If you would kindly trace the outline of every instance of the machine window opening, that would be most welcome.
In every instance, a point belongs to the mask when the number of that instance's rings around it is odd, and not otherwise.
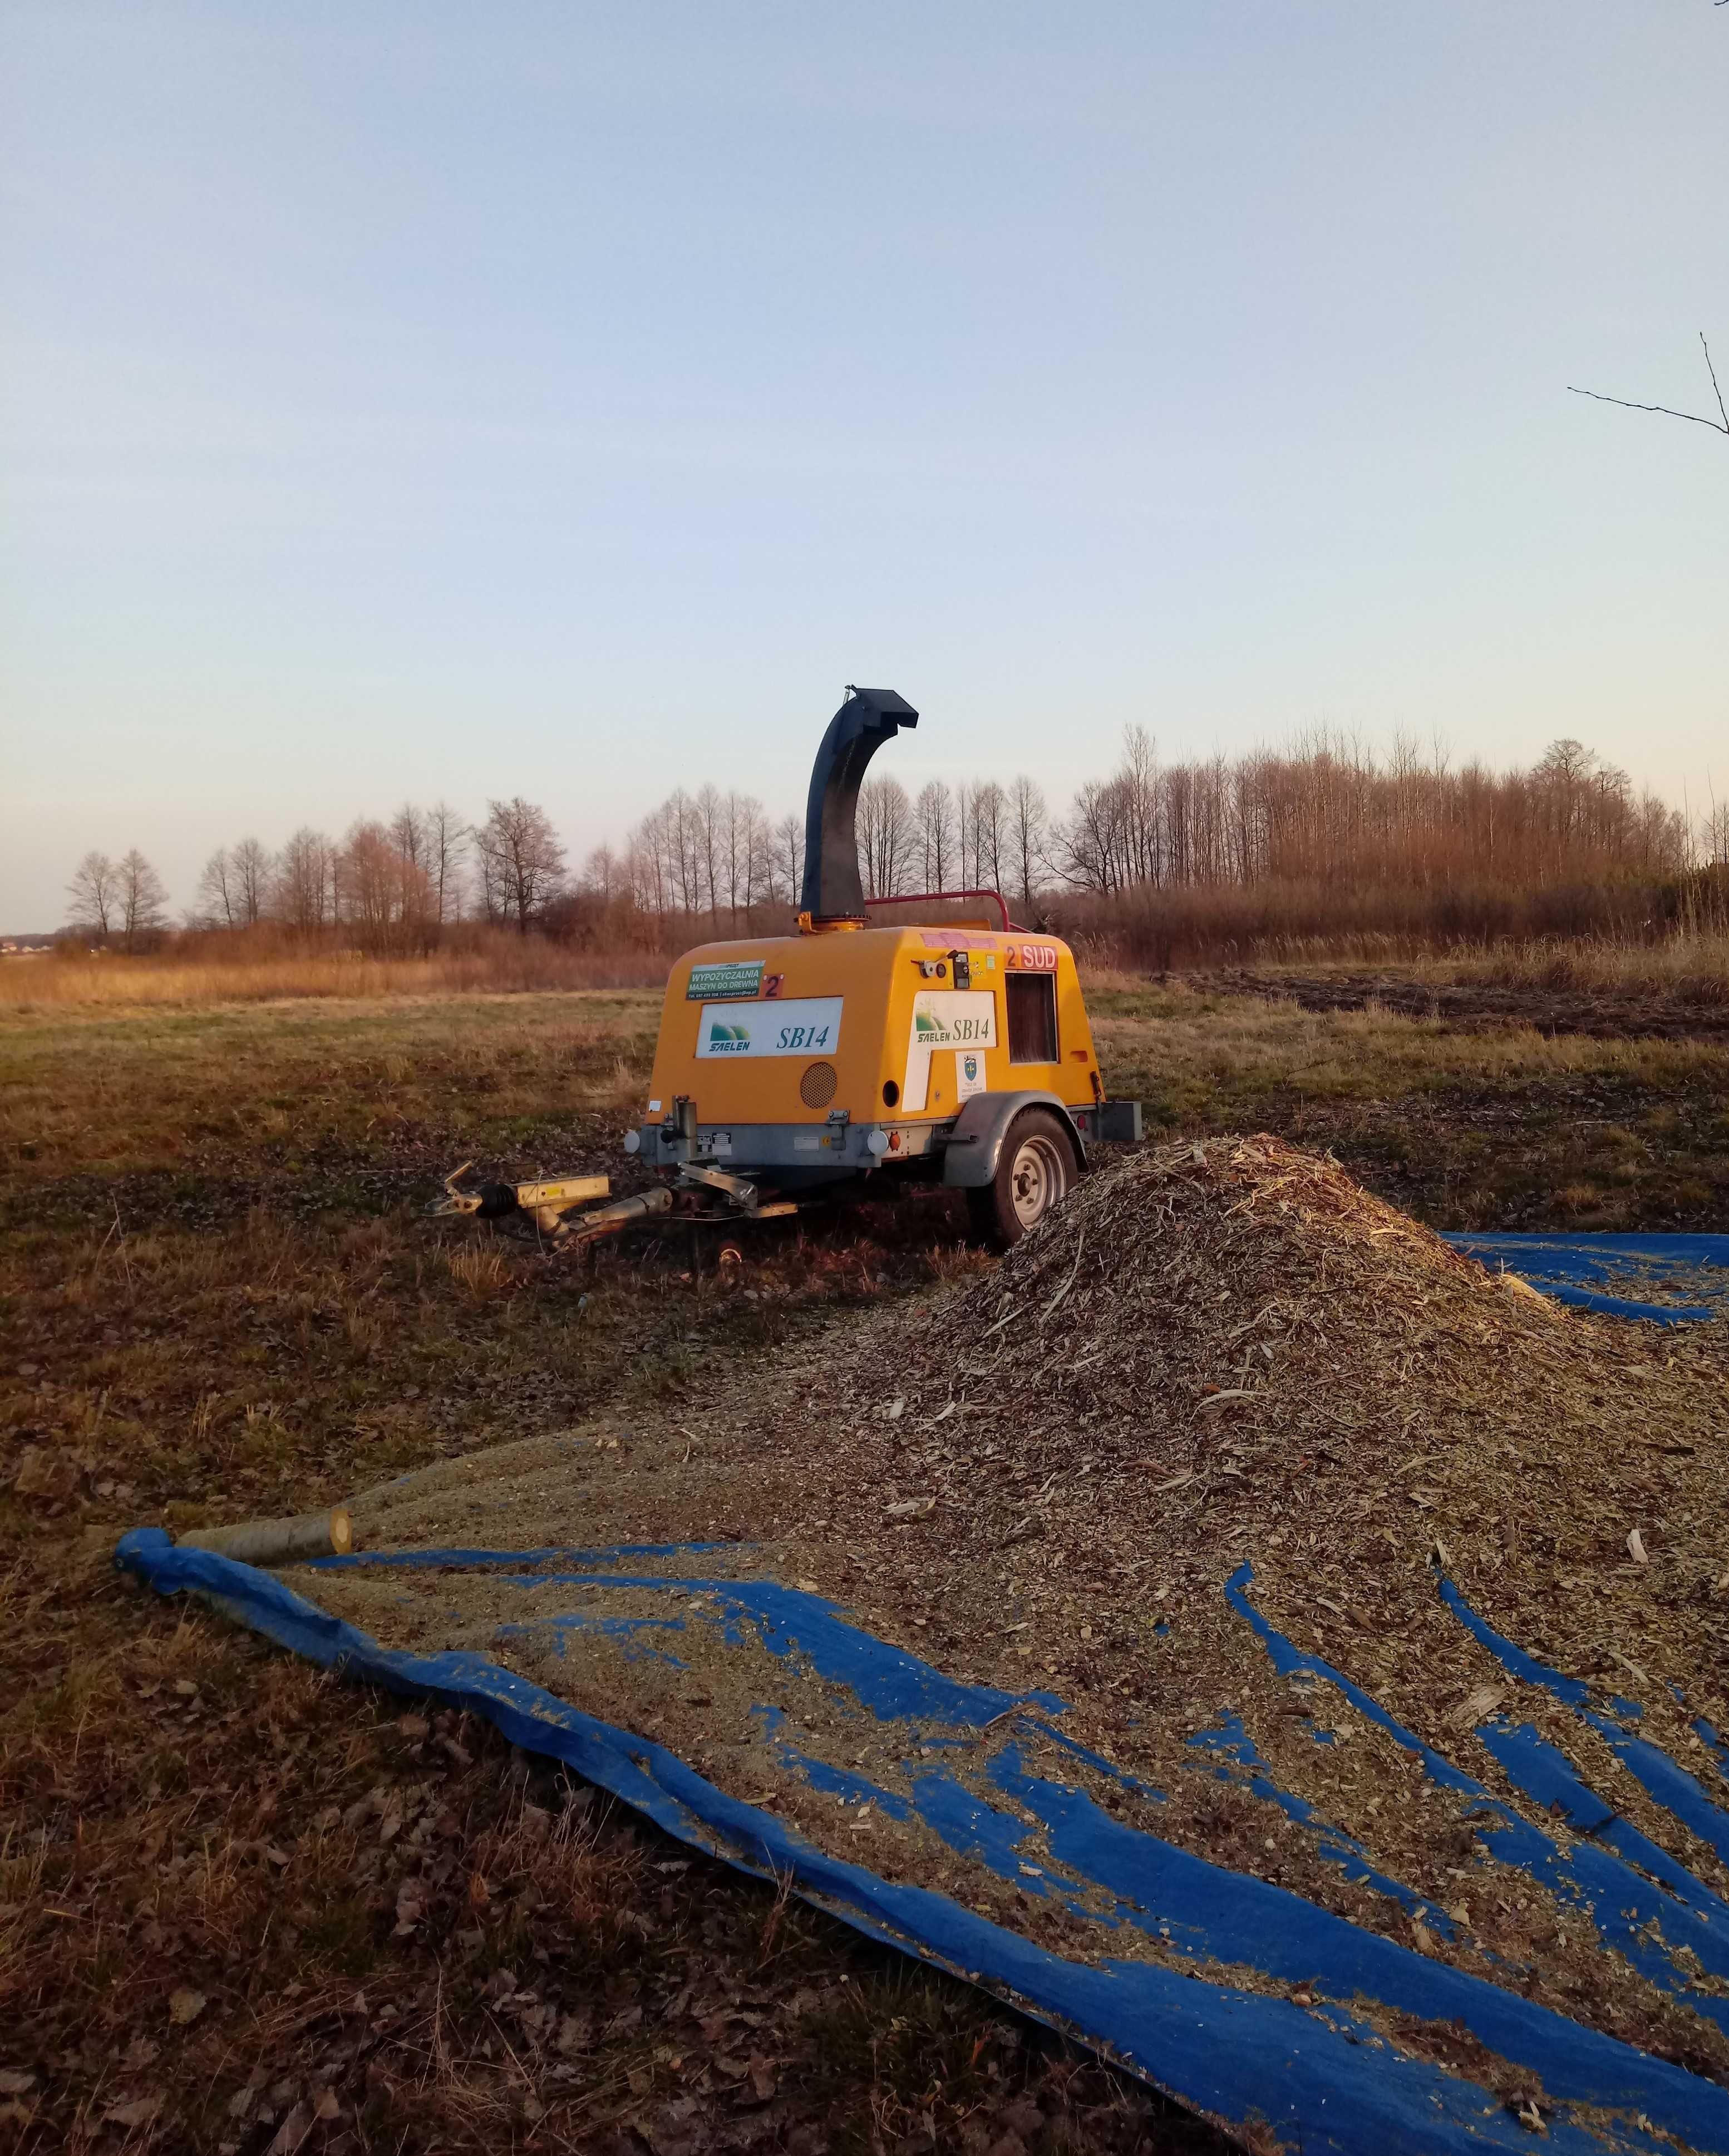
[[[1010,1063],[1049,1064],[1059,1060],[1054,975],[1049,973],[1009,974],[1005,980]]]

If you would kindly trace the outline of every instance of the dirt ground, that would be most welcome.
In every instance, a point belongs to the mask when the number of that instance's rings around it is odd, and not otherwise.
[[[797,1346],[814,1323],[988,1270],[944,1201],[762,1240],[695,1274],[681,1247],[624,1245],[585,1265],[421,1214],[444,1172],[469,1156],[509,1174],[620,1167],[615,1140],[646,1070],[655,999],[628,993],[5,1018],[0,1045],[0,2148],[490,2148],[1119,2150],[1212,2148],[1211,2136],[964,1987],[932,1978],[676,1847],[468,1728],[327,1681],[218,1623],[133,1593],[107,1564],[118,1533],[323,1503],[404,1470],[645,1399],[700,1409],[728,1371]],[[1112,1088],[1142,1091],[1161,1132],[1266,1128],[1335,1152],[1368,1187],[1439,1226],[1720,1226],[1729,1208],[1729,1044],[1487,1029],[1164,987],[1101,993],[1094,1007]],[[433,1883],[411,1912],[401,1899],[408,1871]]]
[[[1353,1011],[1372,1006],[1403,1016],[1443,1019],[1455,1026],[1520,1026],[1547,1034],[1587,1034],[1605,1039],[1729,1039],[1729,1002],[1715,982],[1709,994],[1691,994],[1649,983],[1581,986],[1482,978],[1448,979],[1439,969],[1412,968],[1387,971],[1348,970],[1308,973],[1282,968],[1227,968],[1187,978],[1196,991],[1290,999],[1310,1012]]]

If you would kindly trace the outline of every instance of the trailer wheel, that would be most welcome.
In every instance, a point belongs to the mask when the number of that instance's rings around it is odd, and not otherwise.
[[[994,1176],[988,1184],[967,1189],[969,1211],[975,1234],[1000,1250],[1007,1250],[1029,1233],[1074,1187],[1079,1168],[1072,1140],[1056,1115],[1035,1106],[1017,1116],[1004,1136]]]

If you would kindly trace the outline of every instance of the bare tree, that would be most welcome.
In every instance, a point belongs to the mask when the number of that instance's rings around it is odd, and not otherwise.
[[[1044,796],[1034,780],[1023,773],[1013,780],[1008,799],[1008,846],[1017,895],[1026,913],[1032,913],[1037,886],[1035,879],[1044,866],[1049,819]]]
[[[728,907],[735,934],[741,915],[748,932],[754,907],[765,895],[769,847],[766,820],[761,803],[753,797],[729,790],[723,805],[723,854]]]
[[[387,839],[403,860],[414,868],[426,868],[430,838],[426,812],[405,801],[396,813],[387,829]]]
[[[198,924],[232,930],[240,925],[238,910],[239,894],[231,857],[226,848],[220,848],[210,856],[201,873],[198,892],[201,910],[197,917]]]
[[[642,819],[628,836],[627,855],[635,903],[644,911],[662,919],[670,911],[670,895],[668,877],[668,855],[664,830],[667,811],[664,804]]]
[[[760,803],[746,796],[748,811],[745,829],[745,883],[746,932],[754,932],[753,911],[760,905],[773,902],[774,889],[775,838]]]
[[[598,900],[606,908],[631,896],[632,882],[628,860],[619,855],[609,844],[603,844],[591,850],[584,860],[579,880],[582,889]]]
[[[1714,866],[1729,865],[1729,801],[1719,803],[1713,796],[1707,813],[1701,822],[1699,835],[1701,847],[1707,862]]]
[[[954,863],[955,818],[954,803],[947,786],[935,779],[928,782],[918,794],[916,808],[922,859],[923,889],[934,892],[943,889]]]
[[[709,904],[709,887],[704,880],[704,850],[701,809],[699,803],[681,788],[675,790],[668,804],[670,814],[669,833],[673,851],[673,865],[682,909],[693,916]]]
[[[283,924],[301,934],[315,935],[333,923],[336,916],[336,850],[326,835],[304,826],[290,838],[277,861],[270,890],[271,911]]]
[[[1003,867],[1008,838],[1009,803],[1001,787],[995,781],[987,780],[972,788],[971,806],[975,885],[1000,891],[1003,882]]]
[[[1125,790],[1118,781],[1088,780],[1078,789],[1069,816],[1054,827],[1050,860],[1061,880],[1075,887],[1107,895],[1123,887],[1125,881]]]
[[[122,857],[115,872],[116,908],[123,948],[127,954],[133,954],[143,942],[166,927],[167,892],[158,874],[137,849],[132,848]]]
[[[679,788],[663,803],[646,815],[631,833],[630,850],[644,908],[663,917],[676,912],[694,916],[707,905],[703,875],[703,850],[700,808],[683,788]]]
[[[105,945],[118,911],[117,869],[106,855],[94,850],[84,855],[66,888],[74,909],[73,926],[95,934],[100,942]]]
[[[1703,425],[1729,438],[1729,408],[1726,407],[1703,331],[1700,331],[1700,339],[1720,417],[1716,421],[1705,415],[1690,413],[1660,405],[1644,403],[1568,385],[1570,393],[1616,404],[1626,408],[1675,417]]]
[[[563,850],[544,809],[517,796],[506,802],[490,801],[488,819],[475,831],[489,916],[512,921],[523,936],[565,887],[566,864]]]
[[[805,829],[803,819],[797,813],[788,812],[776,826],[773,834],[773,864],[771,882],[772,891],[787,905],[797,906],[802,888]]]
[[[718,929],[721,890],[724,880],[721,863],[727,818],[725,801],[712,783],[705,784],[696,795],[694,804],[700,883],[713,925]]]
[[[462,905],[463,860],[471,834],[460,816],[442,798],[424,814],[426,866],[434,893],[438,922],[441,925],[459,916]]]
[[[432,888],[426,866],[411,858],[397,841],[403,819],[397,818],[388,830],[375,821],[360,821],[351,827],[335,863],[337,908],[341,919],[362,949],[381,955],[426,949],[434,927]]]
[[[916,834],[913,806],[902,783],[890,775],[866,778],[859,790],[856,814],[856,831],[863,880],[867,894],[874,898],[890,896],[901,889],[916,850]]]
[[[272,863],[268,851],[256,837],[246,837],[233,848],[229,858],[230,870],[236,896],[239,926],[253,927],[262,918],[267,908],[272,878]]]
[[[974,803],[978,782],[962,779],[954,788],[958,886],[967,888],[977,887],[981,880],[977,867]]]

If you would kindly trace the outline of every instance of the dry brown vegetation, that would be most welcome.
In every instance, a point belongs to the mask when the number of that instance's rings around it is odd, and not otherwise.
[[[616,1137],[646,1075],[659,996],[625,992],[12,1008],[0,1018],[0,1905],[2,2135],[31,2150],[156,2144],[259,2156],[297,2107],[338,2092],[307,2148],[593,2148],[680,2146],[667,2106],[697,2098],[690,2146],[788,2146],[801,2125],[835,2151],[938,2146],[1099,2151],[1183,2145],[1152,2102],[1072,2067],[974,1994],[905,1970],[822,1920],[782,1910],[767,1974],[760,1968],[775,1900],[675,1849],[577,1801],[473,1729],[399,1727],[400,1706],[327,1681],[221,1625],[127,1591],[107,1565],[122,1530],[307,1506],[505,1437],[562,1430],[609,1403],[687,1399],[743,1359],[775,1355],[814,1319],[985,1268],[941,1206],[750,1244],[741,1263],[693,1277],[683,1248],[622,1246],[587,1269],[419,1214],[445,1169],[471,1156],[504,1173],[621,1168]],[[1336,1153],[1372,1188],[1439,1224],[1721,1225],[1729,1188],[1729,1052],[1717,1041],[1566,1037],[1131,983],[1093,998],[1110,1082],[1147,1099],[1153,1129],[1191,1134],[1265,1127]],[[417,1845],[453,1866],[408,1937],[398,1938],[397,1848],[429,1820]],[[524,1802],[564,1823],[533,1863],[521,1836]],[[160,2097],[152,2126],[105,2119]],[[752,2055],[774,2076],[774,2097],[757,2102]],[[184,1989],[206,2004],[177,2023],[172,1999]]]
[[[1426,990],[1486,986],[1508,993],[1484,1008],[1497,1017],[1526,1014],[1536,1024],[1566,1023],[1568,997],[1609,998],[1651,1016],[1671,1005],[1686,1026],[1729,1009],[1729,931],[1678,932],[1655,937],[1531,937],[1435,947],[1420,929],[1350,928],[1338,901],[1317,901],[1315,933],[1275,915],[1276,894],[1195,896],[1185,903],[1208,917],[1142,932],[1126,905],[1090,912],[1079,906],[1059,910],[1060,926],[1074,940],[1089,983],[1132,991],[1152,972],[1168,986],[1172,950],[1188,952],[1199,983],[1221,979],[1239,991],[1278,993],[1287,980],[1340,980],[1339,1008],[1378,995],[1393,1008],[1421,1010]],[[425,956],[384,957],[301,943],[265,929],[242,936],[187,935],[148,957],[60,948],[0,963],[0,1009],[147,1007],[537,993],[651,987],[664,980],[668,959],[655,949],[621,942],[613,947],[468,927]]]
[[[15,957],[0,965],[0,1008],[244,1004],[314,998],[348,1002],[379,998],[530,993],[643,987],[664,978],[666,961],[629,948],[604,953],[495,930],[451,938],[451,947],[420,957],[373,957],[355,951],[302,946],[267,932],[244,937],[188,937],[147,957],[62,948],[40,957]]]
[[[1097,962],[1143,973],[1197,970],[1225,963],[1305,964],[1331,961],[1382,965],[1492,966],[1510,952],[1514,963],[1560,963],[1578,951],[1584,965],[1662,979],[1689,967],[1720,974],[1729,932],[1729,895],[1715,874],[1708,880],[1658,883],[1629,880],[1560,887],[1424,888],[1411,883],[1364,884],[1285,881],[1133,891],[1116,896],[1058,898],[1044,910],[1049,921]]]

